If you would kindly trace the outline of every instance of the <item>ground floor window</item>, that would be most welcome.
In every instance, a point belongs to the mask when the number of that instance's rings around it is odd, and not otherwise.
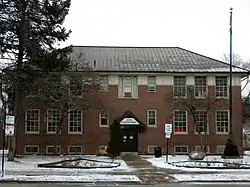
[[[54,146],[53,145],[50,145],[46,146],[46,154],[54,154]],[[57,153],[60,153],[61,151],[61,147],[59,146],[57,146]]]
[[[174,146],[175,155],[176,154],[184,154],[188,153],[188,146],[182,145],[180,146]]]
[[[68,153],[71,154],[82,154],[82,146],[68,146]]]
[[[26,154],[38,154],[39,152],[39,145],[25,145],[24,152]]]
[[[217,153],[219,154],[223,154],[224,152],[225,146],[223,145],[218,145],[217,148]]]
[[[104,154],[108,153],[106,152],[107,146],[101,145],[103,146],[99,146],[99,153]]]
[[[203,145],[203,150],[202,150],[200,145],[196,145],[198,146],[195,146],[195,151],[201,152],[199,151],[204,151],[204,147],[207,154],[208,153],[210,152],[210,147],[207,145],[205,148]]]
[[[154,154],[154,151],[155,147],[158,147],[154,145],[149,145],[148,148],[148,153],[150,154]]]

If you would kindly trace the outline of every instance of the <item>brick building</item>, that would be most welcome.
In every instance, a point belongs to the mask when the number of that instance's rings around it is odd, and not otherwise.
[[[196,110],[196,122],[199,126],[203,141],[207,146],[207,151],[212,154],[222,153],[230,131],[229,120],[229,65],[220,61],[177,47],[156,48],[144,47],[113,47],[75,46],[73,54],[82,53],[86,61],[93,67],[96,72],[102,76],[103,89],[97,93],[107,110],[103,111],[91,110],[84,112],[80,110],[73,110],[69,113],[68,118],[61,130],[58,149],[62,154],[81,153],[93,154],[104,151],[109,139],[109,124],[117,117],[121,118],[122,144],[122,151],[127,152],[152,153],[154,146],[161,146],[165,153],[166,141],[164,127],[166,123],[173,124],[173,132],[169,144],[170,153],[183,154],[199,149],[200,139],[192,115],[178,104],[179,101],[190,100],[190,93],[192,97],[191,102],[195,102],[199,106]],[[55,109],[27,108],[22,126],[17,129],[17,154],[32,154],[36,153],[43,154],[52,152],[55,133],[51,127],[57,123],[59,112]],[[241,152],[242,150],[242,121],[241,80],[248,72],[237,67],[233,67],[233,79],[232,83],[233,89],[233,128],[234,138]],[[50,118],[46,117],[50,112]]]

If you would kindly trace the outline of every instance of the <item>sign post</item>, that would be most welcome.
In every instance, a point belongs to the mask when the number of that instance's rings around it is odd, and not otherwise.
[[[166,150],[166,163],[168,163],[168,150],[169,152],[168,148],[169,146],[168,145],[170,137],[171,139],[172,128],[172,124],[165,124],[165,136],[167,140],[167,144],[166,147],[167,145]]]

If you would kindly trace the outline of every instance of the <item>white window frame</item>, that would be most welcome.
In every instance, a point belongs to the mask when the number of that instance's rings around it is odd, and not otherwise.
[[[176,98],[186,98],[187,96],[187,80],[186,76],[174,76],[173,79],[173,97]],[[185,95],[175,95],[175,89],[179,90],[178,89],[182,87],[183,87],[185,88]],[[184,78],[185,80],[185,85],[183,86],[184,85],[175,84],[175,78]]]
[[[25,134],[39,134],[40,132],[40,117],[41,119],[40,113],[40,109],[27,109],[25,112]],[[28,123],[28,111],[38,111],[38,120],[33,120],[29,122],[37,122],[38,127],[37,129],[39,130],[35,131],[27,131]]]
[[[230,123],[229,110],[216,110],[215,113],[215,118],[216,130],[216,134],[220,134],[224,135],[229,134],[230,130]],[[228,126],[228,132],[223,131],[225,132],[218,132],[217,126],[218,126],[217,122],[218,124],[217,117],[217,112],[227,112],[228,118],[228,122],[227,120]]]
[[[147,79],[148,82],[147,89],[148,92],[156,92],[157,88],[156,83],[156,76],[148,76]]]
[[[138,76],[126,75],[122,76],[119,76],[118,89],[118,98],[121,99],[138,99]],[[125,96],[124,87],[130,87],[129,85],[127,86],[126,85],[124,86],[125,79],[126,77],[130,77],[131,80],[131,96]],[[129,93],[128,91],[127,93]]]
[[[99,153],[103,154],[107,154],[106,150],[108,146],[104,145],[100,145],[99,148]]]
[[[218,145],[217,144],[216,149],[217,154],[223,154],[225,149],[225,145]],[[221,152],[218,150],[221,148],[223,148],[223,151]]]
[[[99,114],[99,126],[102,127],[109,127],[109,116],[107,111],[105,110],[101,110]],[[101,121],[102,121],[103,118],[107,119],[107,125],[102,125]],[[102,113],[105,112],[107,116],[106,117],[102,116]]]
[[[133,96],[133,76],[123,76],[123,86],[122,84],[123,88],[123,97],[126,98],[132,98]],[[131,89],[131,92],[131,96],[125,96],[125,93],[130,93],[130,92],[125,92],[125,88],[128,87],[132,88]],[[125,83],[126,81],[124,80],[129,78],[130,79],[130,83],[132,84],[128,85],[130,84],[125,85]]]
[[[186,109],[185,111],[181,110],[174,110],[173,113],[173,133],[176,134],[180,135],[179,134],[181,135],[182,134],[188,134],[188,117]],[[175,132],[175,112],[185,112],[186,114],[186,131],[184,132]],[[181,122],[180,120],[179,122]],[[182,122],[184,122],[183,120]]]
[[[210,146],[208,144],[206,147],[206,153],[210,153]],[[198,151],[198,148],[200,151],[201,147],[200,145],[196,145],[195,147],[195,151]],[[204,145],[203,146],[204,148]]]
[[[194,79],[194,92],[195,98],[205,99],[208,92],[207,77],[208,76],[195,76]],[[205,78],[205,86],[201,84],[200,85],[196,84],[196,78],[197,79],[199,78]],[[203,81],[197,81],[197,82],[201,83]],[[204,89],[205,87],[205,91]],[[198,92],[198,96],[197,94]]]
[[[68,112],[68,134],[82,134],[83,132],[83,111],[81,110],[74,109],[70,109]],[[79,132],[71,132],[70,129],[70,122],[71,124],[70,117],[70,112],[73,111],[78,111],[76,112],[80,111],[81,113],[81,131]]]
[[[208,112],[205,110],[196,110],[196,112],[206,112],[207,116],[206,114],[206,120],[207,124],[206,122],[207,128],[207,134],[210,134],[209,133],[209,124],[208,120],[209,120],[208,116]],[[195,128],[195,134],[199,134],[196,130],[196,125]],[[205,132],[201,132],[201,134],[206,134]],[[196,119],[196,124],[197,122],[197,117]]]
[[[174,148],[174,153],[177,154],[187,154],[188,152],[188,146],[186,145],[175,145]],[[183,148],[183,147],[187,148],[187,152],[176,152],[176,148],[178,148],[179,147]]]
[[[49,122],[53,124],[58,122],[60,126],[61,114],[61,110],[57,109],[48,109],[47,112],[47,121],[46,119],[47,123],[46,122],[47,126],[47,134],[55,134],[56,133],[56,129],[55,131],[49,131]],[[54,118],[52,114],[52,119],[51,121],[49,118],[50,117],[49,114],[50,111],[57,111],[58,112],[59,110],[60,116],[59,114],[60,117],[58,121],[57,121],[53,119]],[[55,128],[57,128],[56,126]]]
[[[70,145],[72,146],[68,146],[68,154],[82,154],[83,152],[83,147],[78,145]],[[81,152],[79,153],[77,153],[73,152],[75,153],[71,152],[70,153],[70,148],[74,148],[72,147],[79,148],[80,147],[81,148]]]
[[[147,109],[147,123],[148,127],[156,127],[157,125],[157,110],[153,109],[149,109],[148,111]],[[150,125],[149,123],[150,119],[151,118],[149,114],[151,113],[149,112],[154,112],[155,118],[154,116],[155,124],[154,125]]]
[[[229,96],[229,91],[228,80],[228,76],[215,76],[215,97],[218,98],[228,98]],[[225,86],[217,85],[216,82],[217,77],[218,78],[222,78],[222,77],[226,78],[226,82],[227,86],[226,85],[227,90],[226,93],[227,93],[226,97],[223,93],[223,96],[217,96],[217,92],[218,94],[217,89],[219,87],[223,87]]]
[[[49,153],[51,152],[48,151],[49,148],[53,148],[54,151],[54,146],[52,145],[46,145],[46,154],[50,155],[49,154],[54,154],[54,152]],[[57,146],[57,153],[61,153],[61,147],[59,146]]]
[[[100,78],[100,90],[98,91],[105,92],[109,91],[109,79],[108,81],[109,77],[108,75],[101,75]]]
[[[39,145],[25,145],[24,148],[24,153],[27,154],[31,154],[29,155],[34,154],[39,154]],[[31,153],[26,151],[26,148],[29,148],[27,147],[34,148],[34,147],[37,148],[37,152],[33,152]]]
[[[148,145],[148,154],[154,154],[154,148],[158,146],[154,145]],[[152,149],[152,151],[149,150]]]

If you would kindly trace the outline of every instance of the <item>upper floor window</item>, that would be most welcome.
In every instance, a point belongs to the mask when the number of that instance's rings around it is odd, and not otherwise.
[[[118,93],[120,98],[134,98],[138,97],[138,92],[137,77],[135,76],[120,76],[119,79],[119,88]]]
[[[207,127],[207,111],[197,110],[195,114],[196,122],[195,126],[196,124],[195,132],[198,133],[204,133],[208,130]]]
[[[205,95],[207,91],[207,80],[206,76],[196,76],[194,77],[195,81],[194,79],[195,84],[194,89],[195,93],[195,97],[200,97],[198,98],[205,97]]]
[[[225,111],[223,110],[219,111],[216,111],[216,125],[217,133],[220,134],[225,134],[229,132],[229,113],[226,109]]]
[[[57,127],[58,129],[60,125],[61,115],[61,111],[58,109],[48,109],[47,114],[47,133],[56,133]]]
[[[216,91],[216,97],[228,97],[228,89],[227,78],[228,80],[227,76],[217,76],[215,77]]]
[[[187,111],[175,110],[173,116],[174,132],[175,133],[186,133],[188,132],[187,127]]]
[[[103,91],[108,91],[108,76],[106,75],[102,75],[100,78],[100,90]]]
[[[174,76],[173,94],[174,97],[185,97],[186,95],[186,77],[184,76]]]
[[[99,118],[99,122],[100,126],[108,126],[108,112],[106,110],[102,110],[101,112],[100,110]]]
[[[147,116],[148,126],[156,126],[156,121],[157,117],[156,110],[148,110],[147,112]]]
[[[25,132],[28,133],[39,133],[40,119],[40,110],[38,109],[28,109],[27,111],[26,109],[25,124]]]
[[[148,91],[156,91],[156,77],[154,76],[148,76],[148,86],[147,87]]]
[[[82,111],[80,110],[71,110],[69,111],[68,120],[68,129],[69,133],[82,133]]]
[[[82,85],[83,86],[80,82],[71,81],[69,87],[70,95],[73,96],[82,96],[83,89]]]

